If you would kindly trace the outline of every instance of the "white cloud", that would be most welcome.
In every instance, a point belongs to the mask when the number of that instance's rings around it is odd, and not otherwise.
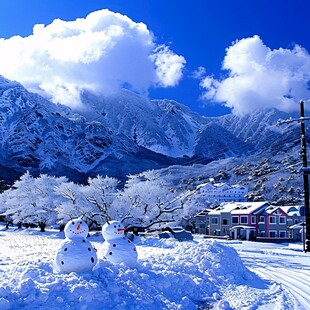
[[[108,94],[114,92],[125,84],[137,91],[144,92],[151,86],[168,87],[177,85],[182,76],[182,71],[186,60],[181,56],[175,54],[166,46],[157,46],[153,35],[143,23],[136,23],[127,17],[107,10],[102,10],[91,13],[87,17],[68,22],[56,19],[49,25],[34,25],[33,34],[27,37],[16,36],[8,39],[0,39],[0,74],[8,78],[19,82],[29,89],[50,96],[53,101],[73,106],[80,106],[80,90],[87,89]]]
[[[299,109],[299,100],[310,99],[310,92],[309,88],[310,76],[310,55],[306,50],[297,45],[292,49],[285,49],[281,48],[273,50],[266,46],[258,36],[250,37],[234,42],[226,51],[226,55],[223,62],[223,69],[228,70],[228,76],[219,81],[209,76],[202,79],[201,85],[205,90],[203,97],[205,99],[223,103],[232,109],[235,114],[246,114],[258,109],[267,108],[276,108],[282,111],[290,112]]]
[[[203,78],[206,74],[206,69],[204,67],[200,66],[197,69],[192,72],[191,77],[195,79],[199,79]]]
[[[185,59],[181,56],[175,54],[166,46],[161,45],[155,49],[155,51],[151,58],[153,59],[157,68],[157,73],[156,71],[157,79],[158,83],[164,87],[175,86],[182,77],[182,69],[185,63]]]

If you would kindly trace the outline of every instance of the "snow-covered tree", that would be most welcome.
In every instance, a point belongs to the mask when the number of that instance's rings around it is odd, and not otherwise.
[[[111,204],[117,194],[117,187],[119,182],[117,179],[109,177],[103,177],[98,175],[96,178],[88,178],[88,185],[79,185],[72,182],[61,184],[55,189],[55,193],[61,196],[64,200],[57,209],[59,220],[67,221],[73,218],[78,217],[84,218],[88,222],[89,226],[93,225],[98,226],[104,224],[106,221],[111,219],[110,213],[113,213],[111,209]]]
[[[87,218],[90,224],[101,225],[108,221],[112,219],[111,216],[112,213],[111,206],[116,197],[118,193],[117,187],[119,182],[116,178],[108,177],[103,177],[98,175],[96,178],[88,178],[88,185],[82,188],[82,194],[86,203],[87,207],[92,212],[85,214],[86,220]]]
[[[182,213],[183,206],[180,200],[175,200],[176,194],[172,192],[165,186],[162,183],[158,178],[152,178],[144,181],[136,182],[130,182],[129,186],[125,187],[121,194],[114,201],[112,205],[113,214],[113,218],[116,218],[122,222],[127,226],[134,228],[142,228],[146,229],[163,227],[169,223],[176,221],[178,216]]]
[[[8,228],[11,223],[12,225],[13,221],[10,215],[6,214],[7,208],[8,193],[10,191],[6,190],[8,191],[4,191],[1,195],[0,193],[0,217],[2,222],[3,220],[6,224],[6,228]]]
[[[62,183],[67,182],[67,178],[63,177],[58,178],[45,175],[41,175],[37,178],[32,177],[28,171],[19,180],[15,182],[10,190],[6,194],[6,209],[5,216],[11,216],[14,223],[24,223],[38,225],[43,233],[47,224],[55,224],[57,218],[55,208],[58,203],[60,203],[58,196],[54,194],[53,189],[55,187]]]
[[[60,224],[64,224],[71,219],[81,217],[86,214],[91,214],[93,209],[87,209],[83,194],[82,193],[82,185],[77,184],[72,182],[67,182],[60,184],[54,188],[54,193],[62,198],[61,203],[57,206],[56,210],[58,219]]]

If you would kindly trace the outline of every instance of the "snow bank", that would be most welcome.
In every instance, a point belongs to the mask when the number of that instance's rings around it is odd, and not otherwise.
[[[100,261],[92,272],[63,274],[54,273],[52,261],[56,244],[54,239],[47,237],[45,241],[50,247],[38,260],[36,255],[25,260],[13,261],[6,265],[1,254],[0,285],[0,310],[22,308],[27,309],[160,309],[195,309],[199,306],[206,307],[216,303],[223,309],[229,309],[229,304],[221,299],[222,293],[230,287],[249,283],[257,277],[245,267],[236,251],[232,248],[214,241],[201,240],[189,242],[181,242],[171,239],[160,240],[155,238],[148,238],[142,239],[137,246],[139,257],[138,267],[131,269],[122,264],[118,265],[113,265],[107,261]],[[102,244],[94,242],[97,250]]]

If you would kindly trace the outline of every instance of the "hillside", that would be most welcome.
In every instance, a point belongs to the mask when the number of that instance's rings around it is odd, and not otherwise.
[[[200,167],[198,172],[192,164],[207,164],[219,159],[218,170],[226,171],[223,180],[242,183],[249,186],[259,197],[261,192],[260,184],[270,189],[278,182],[257,178],[255,168],[268,166],[277,180],[282,178],[280,172],[285,174],[284,179],[294,178],[287,166],[298,162],[299,128],[298,124],[280,127],[274,125],[279,118],[289,118],[287,114],[274,110],[264,111],[248,116],[227,115],[211,118],[198,115],[182,104],[169,100],[150,100],[126,89],[113,96],[96,95],[85,91],[82,97],[84,108],[78,111],[73,111],[65,106],[52,103],[38,95],[30,93],[19,83],[0,78],[0,166],[1,170],[0,177],[7,182],[12,182],[27,170],[36,175],[43,173],[55,175],[65,175],[74,181],[83,182],[89,177],[99,174],[113,176],[123,180],[130,174],[137,174],[149,169],[163,169],[163,174],[177,164],[187,171],[184,178],[190,179],[202,174],[207,178],[218,172],[212,170],[214,163]],[[273,199],[278,199],[275,194],[263,195]],[[285,187],[289,187],[291,182],[285,182]]]

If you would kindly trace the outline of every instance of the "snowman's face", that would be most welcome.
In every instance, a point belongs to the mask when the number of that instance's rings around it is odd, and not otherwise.
[[[80,219],[73,219],[67,223],[64,230],[66,238],[70,239],[75,238],[86,238],[88,234],[89,230],[89,229],[86,223]]]
[[[112,221],[112,222],[104,224],[104,225],[102,228],[102,234],[105,240],[111,240],[121,238],[125,235],[124,234],[125,229],[121,222],[116,221]]]

